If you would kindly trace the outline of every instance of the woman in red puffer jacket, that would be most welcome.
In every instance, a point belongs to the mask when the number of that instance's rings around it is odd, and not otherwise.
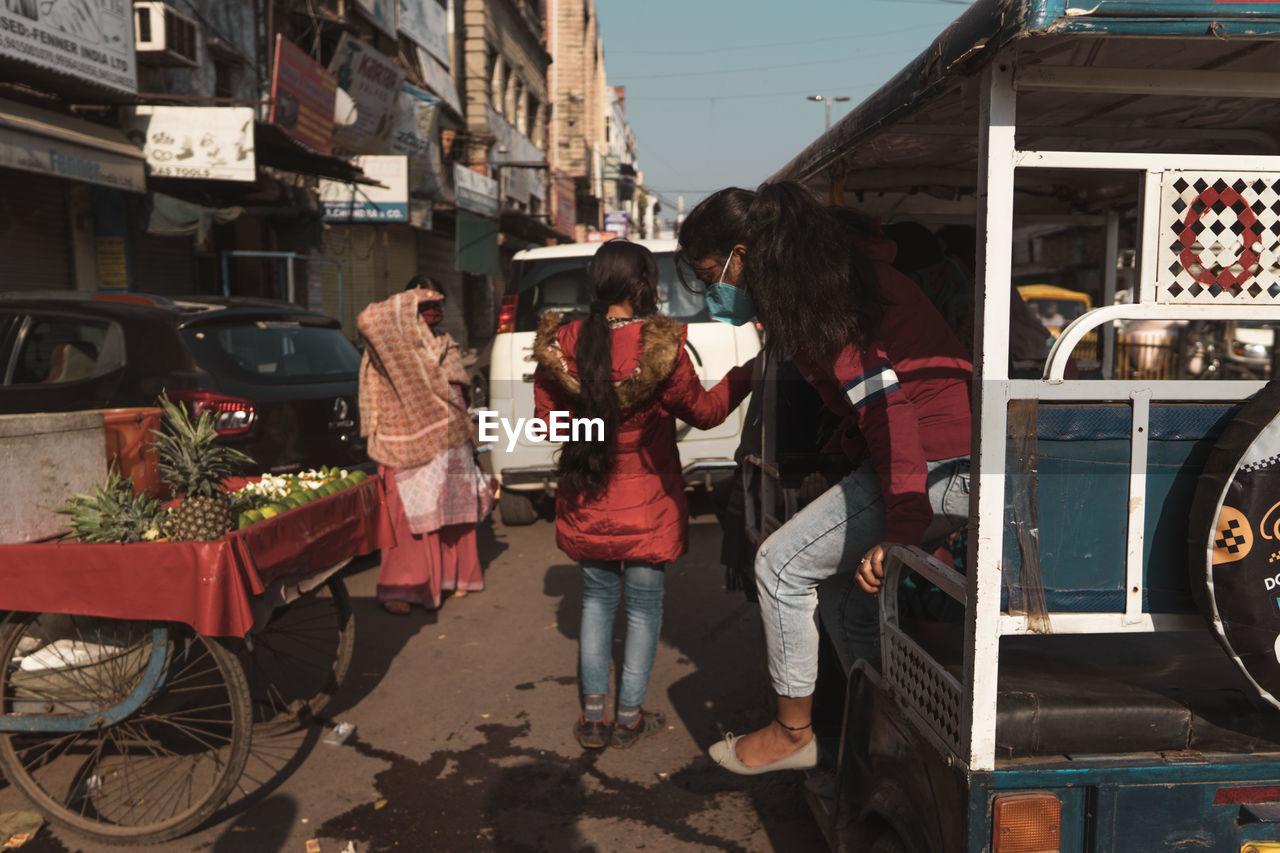
[[[588,268],[593,297],[588,318],[562,325],[559,314],[544,315],[534,343],[536,418],[547,422],[552,411],[569,411],[574,418],[598,418],[604,424],[603,441],[565,441],[560,454],[556,511],[557,545],[583,567],[584,593],[579,647],[583,706],[574,733],[585,748],[626,747],[663,730],[664,716],[642,710],[662,619],[663,566],[687,550],[687,507],[673,421],[677,417],[701,430],[719,425],[750,391],[751,365],[733,368],[715,388],[705,391],[684,348],[686,327],[657,312],[657,262],[647,248],[621,240],[602,244]],[[626,644],[614,724],[611,733],[605,723],[612,627],[616,608],[624,587],[627,617]]]

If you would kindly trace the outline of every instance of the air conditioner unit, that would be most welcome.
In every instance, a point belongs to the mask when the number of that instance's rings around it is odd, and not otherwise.
[[[139,62],[161,65],[194,67],[198,65],[198,25],[196,21],[179,13],[163,2],[134,2],[135,26],[135,48]]]

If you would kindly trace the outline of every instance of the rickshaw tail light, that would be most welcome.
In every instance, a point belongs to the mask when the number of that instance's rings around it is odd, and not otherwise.
[[[1250,787],[1241,787],[1221,788],[1217,789],[1213,803],[1215,805],[1235,805],[1276,802],[1280,801],[1280,786],[1254,786]]]
[[[501,301],[496,334],[511,333],[515,331],[515,322],[518,304],[519,295],[507,295]]]
[[[993,853],[1059,853],[1060,845],[1061,803],[1056,795],[1036,793],[998,797],[993,803]]]

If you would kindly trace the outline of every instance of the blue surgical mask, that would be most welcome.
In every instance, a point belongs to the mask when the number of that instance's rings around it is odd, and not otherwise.
[[[711,317],[715,320],[737,326],[745,325],[754,318],[756,311],[752,297],[745,289],[728,284],[724,279],[733,256],[732,251],[717,282],[709,286],[705,294],[705,298]]]

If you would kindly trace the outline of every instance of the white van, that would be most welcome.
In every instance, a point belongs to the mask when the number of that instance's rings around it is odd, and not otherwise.
[[[578,243],[525,250],[515,255],[508,289],[501,306],[497,333],[491,349],[488,387],[490,408],[511,422],[520,417],[531,417],[534,411],[532,344],[540,316],[549,311],[584,313],[591,299],[586,267],[601,243]],[[729,369],[748,360],[760,350],[760,339],[755,325],[736,327],[710,320],[702,295],[689,292],[676,277],[674,240],[637,240],[657,256],[660,276],[660,311],[688,325],[687,351],[706,388],[715,385]],[[531,442],[522,435],[512,450],[508,450],[506,435],[491,445],[493,470],[502,484],[498,506],[505,525],[529,524],[538,517],[534,501],[544,495],[553,495],[556,487],[555,453],[559,445],[547,441]],[[715,429],[700,431],[680,422],[676,430],[686,483],[707,485],[733,472],[746,406],[742,405]]]

